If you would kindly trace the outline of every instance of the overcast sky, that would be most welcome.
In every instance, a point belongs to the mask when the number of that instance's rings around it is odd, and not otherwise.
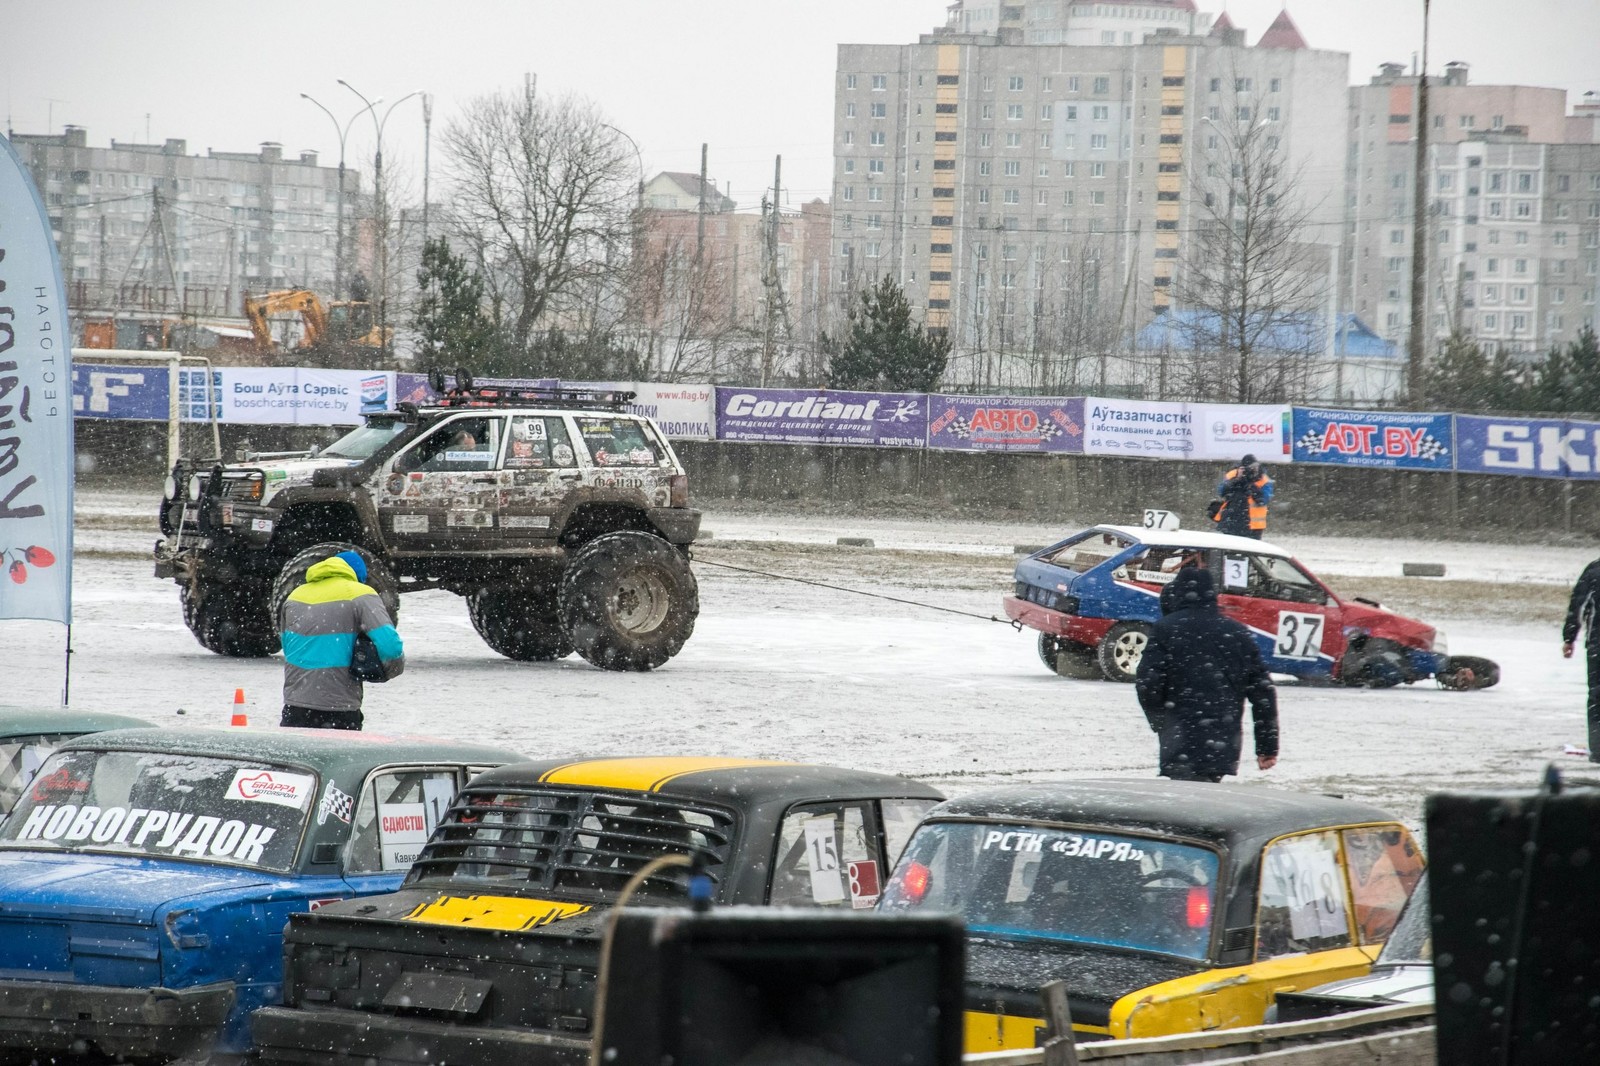
[[[776,154],[782,154],[788,202],[829,196],[832,80],[838,43],[909,43],[944,20],[943,0],[814,0],[780,5],[769,0],[327,0],[0,0],[0,36],[7,44],[0,85],[11,126],[20,133],[58,132],[67,122],[86,127],[90,144],[184,138],[190,152],[255,150],[260,141],[280,141],[289,155],[310,147],[332,165],[339,155],[332,121],[298,95],[308,92],[344,118],[363,106],[337,79],[388,102],[419,88],[435,94],[434,133],[472,96],[521,85],[525,71],[536,74],[539,94],[572,92],[587,96],[639,142],[646,171],[698,169],[700,142],[710,144],[710,173],[746,208],[758,202]],[[1600,90],[1600,0],[1433,0],[1431,66],[1436,73],[1449,60],[1468,61],[1473,81],[1561,87],[1575,104],[1585,90]],[[1290,0],[1290,11],[1311,46],[1350,53],[1350,79],[1364,83],[1383,60],[1409,62],[1421,38],[1421,0]],[[385,162],[420,176],[423,139],[422,108],[415,99],[401,104],[384,127]],[[1282,6],[1281,0],[1228,0],[1227,10],[1253,44]],[[369,172],[374,138],[371,120],[363,119],[348,136],[348,160]]]

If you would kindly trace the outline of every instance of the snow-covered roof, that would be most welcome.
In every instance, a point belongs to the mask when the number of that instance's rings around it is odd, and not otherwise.
[[[1197,530],[1158,530],[1137,526],[1099,525],[1094,529],[1113,532],[1152,547],[1186,547],[1215,549],[1291,558],[1288,552],[1271,544],[1250,538]]]

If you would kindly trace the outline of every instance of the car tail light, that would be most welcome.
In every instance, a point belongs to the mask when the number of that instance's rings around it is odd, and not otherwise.
[[[669,484],[670,488],[669,505],[675,508],[685,508],[689,505],[688,482],[687,474],[679,474],[671,477]]]
[[[1190,929],[1202,929],[1208,927],[1211,921],[1212,899],[1211,889],[1207,886],[1192,886],[1188,891],[1186,899],[1186,922]]]
[[[926,896],[931,880],[931,870],[924,864],[913,861],[907,865],[901,881],[904,899],[909,903],[918,903]]]

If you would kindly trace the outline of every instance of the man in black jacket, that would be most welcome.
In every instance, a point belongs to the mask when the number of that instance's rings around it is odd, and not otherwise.
[[[1572,593],[1563,630],[1563,656],[1571,659],[1580,627],[1585,634],[1588,686],[1588,701],[1587,710],[1589,758],[1591,762],[1600,762],[1600,635],[1597,635],[1596,610],[1600,603],[1600,560],[1595,560],[1584,569]]]
[[[1250,700],[1258,768],[1267,770],[1277,763],[1278,727],[1275,691],[1252,635],[1242,624],[1220,615],[1211,572],[1198,566],[1181,568],[1162,596],[1165,615],[1155,626],[1137,668],[1136,693],[1151,727],[1159,735],[1160,775],[1177,780],[1220,781],[1223,776],[1237,773],[1242,744],[1243,703]]]

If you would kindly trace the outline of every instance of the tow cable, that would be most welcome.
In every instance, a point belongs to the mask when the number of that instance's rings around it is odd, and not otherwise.
[[[862,590],[801,577],[771,572],[703,559],[696,553],[691,553],[691,560],[707,565],[772,579],[789,581],[866,597],[874,598],[975,619],[1005,624],[1018,631],[1024,627],[1014,620],[941,606],[890,595]]]

